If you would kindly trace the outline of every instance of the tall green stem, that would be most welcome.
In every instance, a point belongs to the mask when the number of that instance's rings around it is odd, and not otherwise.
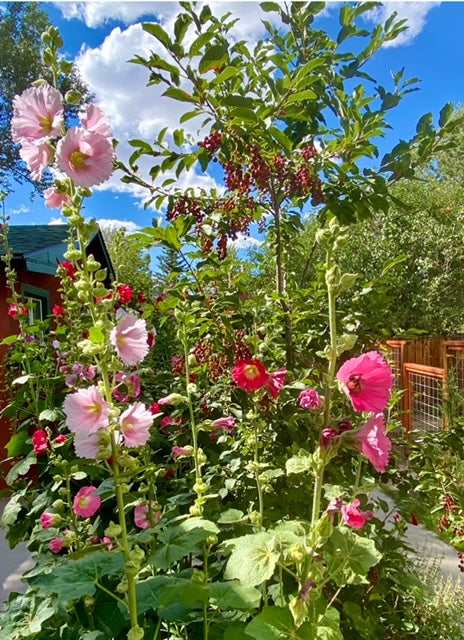
[[[258,424],[255,424],[254,433],[254,463],[255,467],[254,472],[256,481],[258,497],[258,501],[259,519],[260,529],[262,527],[264,512],[263,495],[259,473],[259,428]]]

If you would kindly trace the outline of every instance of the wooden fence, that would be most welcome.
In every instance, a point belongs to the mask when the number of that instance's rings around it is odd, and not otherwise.
[[[395,375],[395,386],[399,389],[404,390],[403,399],[403,423],[407,429],[418,429],[424,431],[437,430],[446,427],[445,410],[447,401],[449,385],[452,379],[454,391],[464,392],[464,340],[446,340],[439,338],[428,338],[417,340],[391,340],[386,343],[387,356]]]

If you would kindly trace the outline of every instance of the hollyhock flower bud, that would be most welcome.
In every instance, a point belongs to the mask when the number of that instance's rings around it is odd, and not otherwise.
[[[55,538],[50,541],[49,546],[50,550],[55,554],[56,554],[60,553],[65,546],[65,540],[62,538]]]
[[[57,527],[61,523],[62,519],[59,514],[53,514],[44,512],[41,516],[41,524],[44,529],[47,529],[51,527]]]
[[[228,416],[217,419],[213,421],[213,427],[216,429],[222,429],[228,433],[233,433],[236,428],[236,418],[232,416]]]
[[[322,430],[320,438],[320,446],[325,449],[329,449],[331,446],[335,438],[338,434],[335,428],[329,427]]]
[[[49,447],[49,441],[47,433],[43,430],[36,430],[32,437],[32,441],[34,453],[39,454],[45,453]]]
[[[344,433],[353,429],[353,425],[349,419],[343,419],[337,423],[337,428],[338,432],[340,435]]]
[[[91,518],[99,509],[102,503],[100,496],[96,495],[97,488],[93,486],[87,486],[80,489],[76,495],[73,502],[73,507],[75,514],[85,518]]]
[[[183,447],[177,446],[172,449],[171,455],[176,459],[183,457],[190,457],[193,453],[193,447],[189,445]]]
[[[236,385],[248,392],[256,391],[268,385],[270,376],[266,368],[260,360],[256,359],[254,360],[246,360],[238,361],[235,366],[232,373],[232,377]]]
[[[306,389],[300,393],[299,398],[299,403],[302,408],[313,410],[320,410],[323,406],[323,401],[320,395],[317,390],[313,389]]]
[[[336,497],[331,500],[328,505],[326,509],[327,515],[332,516],[341,511],[343,504],[340,498]]]
[[[267,388],[272,397],[275,399],[279,396],[281,390],[285,384],[286,377],[287,373],[287,369],[283,368],[271,374],[270,375],[266,385]]]
[[[374,518],[374,515],[372,511],[361,512],[359,509],[360,503],[360,499],[355,499],[351,504],[342,506],[341,509],[342,516],[346,523],[352,528],[358,529],[362,529],[366,523],[368,521]]]
[[[121,319],[116,327],[111,331],[110,338],[111,343],[115,348],[118,355],[125,364],[131,366],[139,363],[145,358],[149,351],[147,340],[148,335],[145,321],[130,313],[123,313]]]
[[[355,411],[380,413],[386,409],[390,400],[394,377],[385,359],[377,351],[370,351],[358,357],[350,359],[341,366],[337,374],[338,379],[344,392],[349,398]]]
[[[68,439],[66,435],[64,434],[59,434],[55,439],[55,444],[58,445],[64,444]]]
[[[148,517],[149,510],[153,509],[157,506],[155,502],[152,501],[149,505],[145,503],[140,503],[135,507],[134,514],[134,521],[136,526],[140,528],[145,529],[153,526]],[[158,522],[161,518],[162,515],[160,511],[153,512],[153,519],[154,523]]]
[[[157,403],[160,406],[168,405],[172,405],[176,406],[180,404],[182,402],[186,400],[187,399],[183,396],[177,393],[171,393],[169,395],[158,400]]]

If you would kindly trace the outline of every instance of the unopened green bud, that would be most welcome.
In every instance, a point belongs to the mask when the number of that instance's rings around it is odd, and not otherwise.
[[[91,190],[87,188],[81,187],[79,187],[78,192],[78,194],[82,197],[90,197],[93,195]]]
[[[291,559],[296,563],[302,563],[305,559],[306,556],[304,548],[300,543],[296,543],[290,548],[289,553]]]
[[[78,105],[82,99],[82,94],[79,92],[74,90],[70,90],[66,92],[65,97],[65,101],[72,105]]]
[[[211,547],[211,546],[215,546],[218,542],[218,538],[217,535],[213,534],[209,536],[208,536],[206,540],[206,544]]]
[[[121,594],[123,594],[127,593],[128,589],[128,584],[126,580],[122,580],[116,587],[116,591]]]
[[[65,508],[65,504],[63,500],[59,499],[57,499],[52,503],[52,507],[57,511],[62,512]]]
[[[190,394],[194,394],[197,392],[197,388],[196,384],[192,383],[189,383],[187,386],[187,392]]]
[[[68,249],[64,255],[64,257],[68,260],[73,261],[80,260],[82,257],[82,253],[79,249],[71,248],[69,249]]]
[[[145,557],[145,552],[137,545],[135,545],[133,549],[129,552],[129,556],[131,560],[140,564],[142,562]]]
[[[144,636],[144,630],[140,627],[137,626],[130,629],[127,636],[127,640],[143,640]]]
[[[197,359],[195,355],[196,354],[190,353],[188,356],[188,365],[191,366],[195,366],[197,363]]]
[[[350,290],[354,285],[358,276],[358,274],[352,274],[346,273],[341,276],[339,284],[339,293]]]
[[[69,61],[63,60],[60,63],[60,67],[62,74],[67,75],[71,73],[73,68],[73,63]]]
[[[121,535],[122,531],[121,527],[120,525],[110,521],[110,525],[104,530],[105,537],[106,536],[110,538],[117,538]]]
[[[200,504],[194,503],[189,509],[189,513],[194,517],[198,517],[202,515],[203,511],[203,510]]]
[[[318,244],[323,247],[328,245],[330,241],[332,236],[331,232],[327,229],[319,229],[316,233],[315,239]]]
[[[93,609],[95,604],[95,599],[94,597],[90,595],[86,595],[84,599],[84,605],[86,609]]]
[[[199,495],[206,493],[208,488],[207,484],[203,481],[201,480],[196,482],[193,486],[193,491]]]
[[[262,523],[262,518],[259,512],[255,511],[253,511],[248,514],[248,516],[251,523],[251,524],[257,527],[260,527]]]
[[[131,575],[134,576],[138,573],[140,569],[140,565],[139,563],[132,560],[131,560],[125,563],[125,570],[127,575]]]
[[[329,290],[333,290],[339,287],[341,274],[338,265],[334,265],[327,270],[325,278],[327,286]]]
[[[67,491],[66,487],[62,487],[58,490],[58,494],[62,497],[67,497]]]

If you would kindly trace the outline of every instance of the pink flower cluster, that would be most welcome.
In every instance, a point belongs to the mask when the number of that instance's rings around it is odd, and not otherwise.
[[[113,156],[112,133],[107,119],[101,109],[95,105],[88,105],[81,117],[81,127],[71,127],[61,139],[64,122],[64,108],[61,93],[44,81],[39,86],[26,89],[20,96],[16,96],[13,101],[12,133],[14,141],[21,146],[20,155],[30,169],[32,180],[39,181],[42,177],[44,170],[52,163],[55,156],[58,167],[79,186],[87,188],[103,183],[110,177],[113,169]],[[46,201],[53,209],[68,203],[70,199],[53,188],[46,193]],[[53,142],[59,138],[55,150]]]

